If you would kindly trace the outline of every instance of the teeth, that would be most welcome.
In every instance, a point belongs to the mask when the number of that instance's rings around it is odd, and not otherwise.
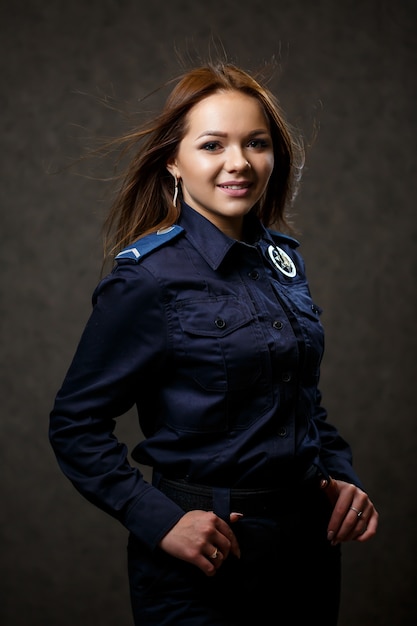
[[[222,185],[223,188],[229,188],[227,189],[237,190],[245,188],[245,186],[241,185]]]

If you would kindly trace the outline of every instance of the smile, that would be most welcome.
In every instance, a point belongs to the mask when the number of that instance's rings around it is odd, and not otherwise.
[[[246,189],[251,185],[248,183],[243,183],[239,184],[221,184],[218,186],[224,189],[239,190]]]
[[[218,188],[227,196],[235,198],[244,198],[248,197],[251,193],[252,184],[247,182],[245,183],[218,184]]]

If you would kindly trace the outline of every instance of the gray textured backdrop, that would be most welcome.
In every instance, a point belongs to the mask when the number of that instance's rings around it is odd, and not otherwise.
[[[366,545],[348,544],[344,551],[344,586],[340,626],[414,626],[416,622],[416,351],[416,78],[416,3],[412,0],[263,0],[203,0],[71,0],[0,0],[2,158],[1,162],[1,393],[1,580],[0,621],[3,626],[131,626],[125,562],[126,530],[82,499],[59,471],[47,439],[48,414],[90,310],[90,298],[100,273],[100,230],[108,187],[85,176],[89,171],[83,167],[51,175],[90,145],[89,138],[118,134],[126,128],[117,113],[98,104],[96,97],[105,94],[137,107],[137,100],[178,71],[175,49],[200,53],[205,58],[211,38],[220,39],[231,57],[250,70],[275,55],[283,68],[274,86],[291,121],[309,138],[314,127],[319,127],[317,138],[309,153],[303,186],[295,209],[314,297],[324,309],[323,321],[327,331],[327,350],[322,373],[322,389],[330,417],[354,446],[356,467],[382,515],[379,536]],[[136,425],[132,414],[120,423],[120,436],[134,442]],[[157,105],[157,97],[145,105]]]

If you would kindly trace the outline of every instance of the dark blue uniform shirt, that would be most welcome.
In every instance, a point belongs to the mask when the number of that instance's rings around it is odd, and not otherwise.
[[[245,218],[245,243],[231,239],[193,209],[183,204],[180,220],[172,229],[145,237],[118,255],[114,270],[100,282],[93,296],[93,310],[52,411],[50,421],[50,438],[62,470],[85,497],[112,515],[153,548],[184,512],[144,478],[138,468],[127,461],[127,448],[114,437],[114,419],[136,405],[144,438],[132,452],[133,459],[171,478],[185,478],[194,483],[231,487],[276,487],[304,473],[314,462],[333,476],[361,485],[351,466],[351,449],[327,419],[317,386],[323,350],[323,329],[319,319],[320,309],[312,300],[296,240],[265,229],[252,215]]]

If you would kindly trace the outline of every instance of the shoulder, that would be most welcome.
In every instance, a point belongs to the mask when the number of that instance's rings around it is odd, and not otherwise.
[[[178,238],[184,232],[183,228],[177,225],[174,225],[167,228],[159,230],[154,233],[151,233],[142,237],[119,252],[115,258],[116,262],[127,260],[131,262],[139,263],[142,259],[156,250]]]
[[[291,236],[281,232],[268,229],[268,232],[275,242],[289,245],[291,248],[295,249],[299,247],[300,243],[298,240]]]
[[[107,303],[113,300],[131,301],[158,298],[160,291],[160,282],[154,272],[147,268],[141,262],[157,250],[167,246],[181,236],[184,231],[182,227],[175,225],[144,236],[126,247],[116,255],[114,266],[107,276],[100,281],[93,294],[93,303],[97,302],[99,298],[106,298]]]

